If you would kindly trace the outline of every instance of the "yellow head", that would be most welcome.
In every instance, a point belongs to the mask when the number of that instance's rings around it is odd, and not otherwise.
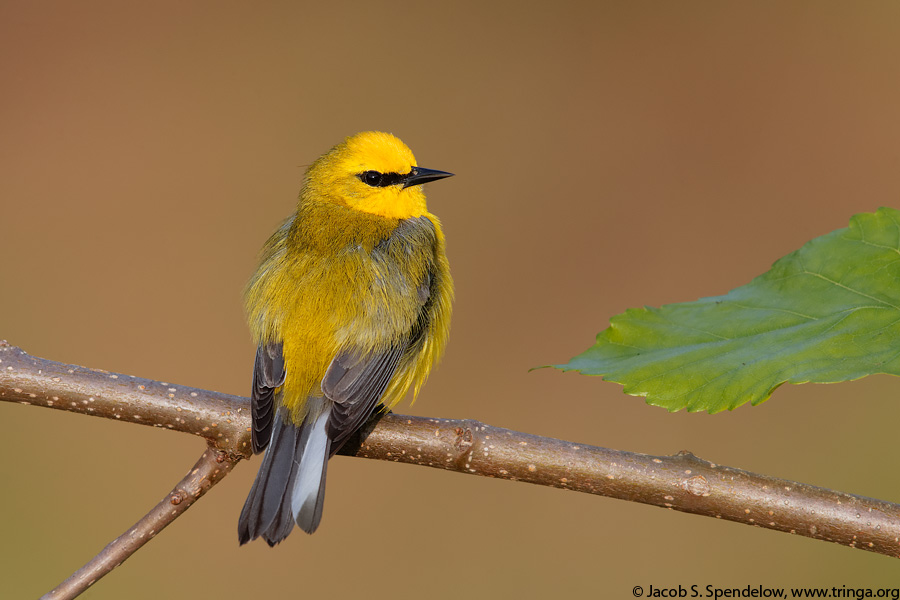
[[[309,201],[326,201],[391,219],[402,219],[422,216],[427,212],[424,194],[421,189],[421,184],[450,176],[450,173],[417,167],[414,155],[403,142],[391,134],[379,132],[363,132],[347,138],[313,163],[308,169],[301,199]]]

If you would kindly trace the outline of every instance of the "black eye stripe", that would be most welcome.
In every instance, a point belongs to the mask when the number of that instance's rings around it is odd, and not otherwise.
[[[388,173],[382,173],[370,170],[356,175],[361,181],[372,187],[386,187],[394,185],[398,185],[404,183],[409,174]]]

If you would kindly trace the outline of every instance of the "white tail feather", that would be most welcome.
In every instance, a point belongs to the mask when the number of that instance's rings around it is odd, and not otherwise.
[[[291,506],[294,519],[299,526],[310,533],[317,527],[321,516],[321,500],[320,495],[324,493],[324,481],[325,465],[330,453],[330,444],[325,429],[331,411],[329,407],[320,415],[312,426],[304,449],[291,495]]]

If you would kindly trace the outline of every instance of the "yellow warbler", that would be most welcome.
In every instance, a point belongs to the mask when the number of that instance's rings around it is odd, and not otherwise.
[[[286,538],[296,522],[308,534],[316,530],[322,517],[327,461],[371,415],[380,401],[389,408],[401,400],[412,386],[415,395],[442,353],[448,339],[453,289],[440,221],[427,211],[422,184],[452,175],[446,172],[418,167],[410,149],[396,137],[382,132],[363,132],[346,139],[314,162],[307,170],[296,213],[273,234],[263,249],[260,265],[244,293],[249,325],[257,347],[252,384],[252,446],[255,454],[268,448],[237,525],[241,544],[261,536],[272,546]]]

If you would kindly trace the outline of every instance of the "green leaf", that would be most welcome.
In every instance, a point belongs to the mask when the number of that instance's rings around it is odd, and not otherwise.
[[[812,240],[800,249],[776,261],[771,270],[725,295],[657,308],[630,309],[612,318],[610,327],[599,335],[595,345],[557,369],[578,371],[623,384],[625,393],[646,397],[647,403],[675,410],[719,412],[749,402],[759,405],[782,383],[827,383],[852,380],[876,373],[900,375],[900,211],[882,207],[875,213],[862,213],[851,218],[850,226]]]

